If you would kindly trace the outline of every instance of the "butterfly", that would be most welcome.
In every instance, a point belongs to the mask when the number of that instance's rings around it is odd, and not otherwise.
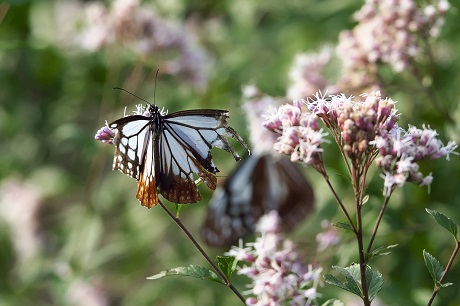
[[[194,203],[200,201],[201,197],[194,180],[194,175],[199,177],[210,189],[215,189],[217,181],[215,174],[219,171],[212,161],[211,148],[218,147],[231,153],[236,161],[241,159],[226,137],[233,138],[249,151],[248,147],[236,131],[226,124],[230,113],[225,110],[197,109],[181,111],[169,114],[160,109],[155,105],[149,104],[145,106],[139,105],[135,115],[126,116],[108,124],[108,128],[115,132],[113,143],[116,147],[113,163],[113,170],[118,170],[138,181],[137,198],[143,206],[150,208],[158,204],[158,193],[168,200],[177,204]]]
[[[212,197],[210,203],[204,223],[201,229],[201,235],[206,244],[217,247],[228,247],[234,244],[241,238],[254,232],[257,221],[264,215],[273,210],[277,211],[282,222],[282,228],[286,231],[291,230],[308,216],[313,211],[314,195],[312,187],[297,167],[286,156],[275,156],[267,152],[249,156],[239,163],[237,167],[228,177],[222,187],[217,188]]]

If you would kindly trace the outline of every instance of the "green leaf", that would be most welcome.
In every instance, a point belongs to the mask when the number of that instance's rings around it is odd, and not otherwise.
[[[231,256],[217,256],[216,258],[217,264],[219,268],[224,274],[227,278],[229,281],[231,277],[236,268],[236,262],[237,264],[235,257]]]
[[[445,283],[443,284],[438,284],[439,286],[445,288],[446,287],[448,287],[454,284],[452,283]]]
[[[385,251],[396,247],[399,244],[393,244],[395,245],[390,245],[386,247],[380,247],[372,251],[369,255],[370,255],[369,258],[372,258],[378,256],[383,256],[387,255],[391,253],[390,251]]]
[[[371,266],[366,266],[366,279],[368,291],[369,300],[372,301],[380,290],[382,289],[384,281],[383,277],[381,273],[377,271],[373,271],[370,267]]]
[[[432,215],[439,225],[440,225],[446,229],[453,235],[457,242],[457,227],[456,223],[446,216],[445,215],[434,210],[426,209],[427,212]]]
[[[340,222],[334,222],[336,223],[332,223],[332,225],[338,228],[340,228],[353,231],[353,230],[352,226],[348,223]]]
[[[322,306],[345,306],[345,304],[339,300],[335,299],[332,299],[328,300],[321,305]]]
[[[362,205],[366,204],[368,202],[369,198],[370,198],[368,194],[364,196],[362,200]]]
[[[359,266],[355,264],[351,266],[346,268],[335,266],[331,267],[346,278],[344,282],[339,280],[330,274],[325,274],[325,282],[336,286],[355,294],[361,297],[361,288],[360,284],[356,280],[356,266],[359,275]]]
[[[423,253],[425,264],[432,278],[435,283],[440,285],[440,280],[444,269],[436,258],[424,250],[423,249]]]
[[[325,279],[326,283],[332,284],[357,295],[362,298],[362,293],[361,278],[360,269],[358,264],[354,264],[350,266],[345,268],[334,266],[332,268],[344,276],[346,277],[344,283],[333,276],[329,274],[325,274]],[[366,280],[368,291],[369,300],[372,301],[375,297],[377,293],[381,290],[384,282],[382,274],[377,271],[373,271],[369,266],[366,266]]]
[[[168,276],[175,275],[190,276],[201,279],[214,281],[219,283],[223,283],[219,276],[213,271],[203,267],[194,265],[189,265],[191,266],[179,267],[165,270],[159,273],[149,277],[146,279],[159,279]]]

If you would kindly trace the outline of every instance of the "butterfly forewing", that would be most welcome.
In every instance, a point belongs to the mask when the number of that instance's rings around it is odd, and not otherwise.
[[[215,191],[211,200],[206,219],[201,231],[203,238],[208,245],[226,247],[236,243],[239,239],[255,231],[255,223],[265,214],[273,210],[277,210],[282,221],[283,229],[290,230],[298,224],[313,210],[313,191],[310,185],[301,172],[287,159],[281,156],[273,157],[269,154],[252,155],[243,160],[230,175],[222,187]]]
[[[149,118],[142,116],[130,116],[115,121],[110,124],[110,128],[117,129],[117,132],[113,142],[116,147],[116,151],[113,163],[113,170],[119,170],[127,175],[139,180],[140,168],[144,160],[149,140],[150,142],[149,122]],[[125,120],[129,118],[131,120]]]
[[[191,140],[196,143],[192,146],[196,146],[203,150],[205,148],[204,143],[209,148],[207,157],[205,158],[211,160],[210,149],[213,147],[217,147],[232,153],[232,154],[237,161],[241,159],[233,147],[227,142],[227,137],[231,137],[235,139],[249,151],[246,145],[239,135],[232,128],[227,125],[228,111],[222,110],[211,110],[203,109],[201,110],[190,110],[177,112],[173,114],[165,116],[166,125],[169,123],[175,123],[174,128],[183,127],[182,131],[188,134]]]

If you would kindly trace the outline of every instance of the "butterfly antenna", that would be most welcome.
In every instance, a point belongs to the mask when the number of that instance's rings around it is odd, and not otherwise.
[[[136,95],[125,89],[119,87],[115,87],[111,89],[116,90],[120,90],[125,92],[137,98],[142,101],[147,102],[145,103],[150,104],[149,102],[142,98]]]
[[[154,105],[156,105],[156,89],[157,81],[159,70],[160,69],[157,69],[155,78],[154,89],[154,97],[153,102],[154,100]]]

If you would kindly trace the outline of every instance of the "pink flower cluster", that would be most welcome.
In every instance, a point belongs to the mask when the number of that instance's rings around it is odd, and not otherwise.
[[[107,123],[106,121],[106,125],[98,130],[95,135],[95,139],[107,144],[113,144],[113,140],[116,134],[116,132],[109,128]]]
[[[288,305],[312,305],[312,303],[319,295],[317,289],[322,268],[315,268],[311,265],[304,267],[301,262],[292,242],[285,239],[281,233],[280,220],[277,212],[273,211],[260,219],[256,230],[262,235],[253,243],[248,244],[246,248],[240,247],[234,247],[226,254],[234,257],[239,261],[245,262],[247,265],[238,270],[238,274],[245,275],[253,280],[251,290],[247,293],[254,295],[246,300],[246,305],[269,306]]]
[[[388,196],[396,186],[401,186],[406,182],[411,182],[421,185],[431,185],[432,175],[424,176],[419,170],[418,162],[428,159],[435,159],[445,156],[449,159],[449,153],[458,154],[454,151],[457,147],[454,141],[450,141],[445,147],[437,137],[437,132],[424,126],[422,130],[411,126],[408,131],[401,130],[397,124],[399,116],[395,107],[396,102],[389,98],[382,98],[379,92],[372,92],[368,94],[363,94],[357,99],[343,95],[337,95],[326,98],[320,94],[315,95],[315,99],[304,101],[309,111],[303,111],[299,103],[295,101],[293,105],[284,105],[275,110],[271,110],[264,123],[265,127],[279,134],[278,142],[274,144],[274,150],[291,156],[291,160],[310,165],[320,172],[318,165],[323,165],[320,144],[325,141],[316,119],[318,116],[330,131],[343,154],[350,159],[352,165],[360,173],[365,173],[374,159],[385,175],[384,194]]]
[[[326,141],[323,137],[327,135],[319,127],[318,118],[314,113],[308,112],[302,112],[301,103],[296,99],[291,106],[290,104],[283,105],[276,109],[270,109],[263,124],[268,129],[280,135],[277,142],[273,146],[274,150],[282,154],[290,155],[293,162],[300,162],[306,165],[310,165],[319,171],[323,168],[321,143]]]
[[[208,57],[205,51],[191,39],[192,35],[189,31],[170,20],[163,19],[156,15],[154,10],[140,7],[138,0],[117,0],[112,3],[110,10],[100,2],[93,3],[87,7],[85,24],[78,37],[77,41],[80,47],[89,51],[95,51],[116,42],[128,45],[136,53],[141,56],[150,56],[157,55],[162,62],[160,66],[161,73],[178,74],[188,79],[199,88],[203,88],[207,85],[208,77]],[[166,54],[178,54],[177,58],[172,58],[168,61],[163,60]]]
[[[340,32],[336,55],[343,61],[344,76],[339,80],[341,91],[349,90],[353,88],[362,91],[379,90],[377,74],[378,70],[377,65],[381,63],[389,65],[396,72],[400,72],[407,68],[412,59],[421,53],[422,47],[421,40],[438,35],[443,22],[443,17],[449,8],[448,0],[436,0],[422,8],[418,7],[415,0],[367,0],[361,9],[354,16],[358,23],[353,30]]]
[[[431,159],[436,159],[445,156],[449,161],[449,154],[459,154],[453,151],[458,147],[454,141],[449,141],[445,147],[437,137],[439,133],[425,126],[421,129],[411,126],[407,131],[396,127],[389,132],[382,133],[376,137],[373,143],[379,149],[380,156],[376,158],[376,163],[382,169],[384,180],[384,195],[389,196],[395,187],[401,186],[406,182],[412,182],[422,186],[431,184],[433,178],[431,174],[424,176],[419,170],[418,162]]]
[[[390,131],[398,121],[399,117],[396,113],[395,102],[388,98],[383,99],[378,91],[368,94],[364,94],[355,101],[350,97],[343,95],[338,95],[327,98],[317,94],[314,99],[306,103],[310,111],[320,117],[325,124],[330,130],[336,141],[347,156],[353,160],[359,162],[364,159],[365,155],[371,155],[375,149],[370,143],[375,137],[381,133]]]
[[[326,90],[328,83],[324,74],[325,67],[329,62],[332,54],[332,49],[328,47],[324,47],[319,53],[305,53],[297,54],[289,72],[289,83],[287,91],[287,98],[294,100],[295,99],[306,99],[313,95],[317,92]]]

